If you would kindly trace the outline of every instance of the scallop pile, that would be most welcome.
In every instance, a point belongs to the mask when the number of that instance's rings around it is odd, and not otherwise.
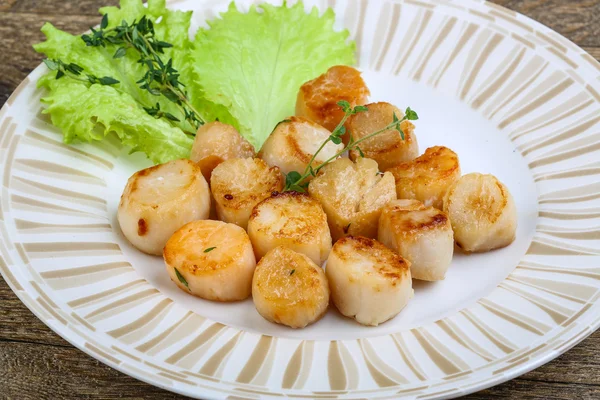
[[[222,302],[240,301],[252,296],[257,312],[268,321],[299,329],[318,321],[327,311],[331,300],[342,315],[372,327],[397,316],[413,296],[412,280],[443,281],[450,266],[454,252],[484,252],[507,246],[515,240],[517,217],[516,205],[506,186],[493,176],[476,173],[462,175],[458,155],[448,147],[434,146],[420,154],[414,125],[397,106],[384,102],[368,103],[370,93],[358,70],[345,66],[337,66],[299,88],[295,115],[280,121],[258,152],[232,126],[215,121],[199,127],[190,159],[176,160],[139,171],[128,180],[118,207],[118,220],[123,234],[135,248],[152,255],[163,255],[168,275],[181,290],[203,299]],[[310,170],[303,187],[285,184],[290,176]],[[357,112],[345,112],[339,107],[340,100]]]

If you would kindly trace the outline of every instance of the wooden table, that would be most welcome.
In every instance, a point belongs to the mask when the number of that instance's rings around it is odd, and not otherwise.
[[[104,399],[108,398],[149,399],[173,399],[182,397],[154,387],[113,370],[72,346],[54,333],[31,313],[18,299],[0,277],[0,399]],[[31,49],[31,45],[43,39],[39,29],[44,21],[49,21],[60,28],[73,32],[82,32],[100,21],[96,10],[103,5],[116,3],[116,0],[0,0],[0,105],[4,103],[11,93],[32,69],[40,63],[42,57]],[[600,399],[600,330],[567,353],[552,362],[518,378],[493,388],[465,397],[467,399]],[[600,0],[495,0],[495,2],[531,17],[554,29],[582,47],[596,58],[600,60]]]

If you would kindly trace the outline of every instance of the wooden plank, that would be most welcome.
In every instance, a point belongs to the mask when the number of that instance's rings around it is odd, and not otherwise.
[[[77,399],[81,398],[176,399],[181,397],[143,383],[118,372],[95,360],[72,346],[50,330],[25,307],[0,277],[0,382],[3,398],[28,399],[53,398]],[[72,33],[81,32],[98,23],[97,9],[101,6],[117,4],[117,0],[84,0],[78,1],[46,0],[2,0],[0,4],[0,54],[4,55],[0,67],[0,107],[15,88],[41,60],[42,56],[34,52],[31,45],[44,39],[39,29],[46,20]],[[489,399],[596,399],[600,396],[600,332],[597,332],[557,359],[521,377],[487,390],[465,397],[470,400]],[[562,0],[494,0],[495,3],[524,14],[550,27],[584,48],[594,57],[600,60],[600,0],[579,0],[566,2]]]

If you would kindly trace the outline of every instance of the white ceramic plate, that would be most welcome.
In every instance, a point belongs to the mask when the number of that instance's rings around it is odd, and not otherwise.
[[[529,371],[565,351],[594,331],[600,322],[600,161],[600,65],[589,55],[559,35],[524,16],[481,1],[437,1],[317,0],[306,3],[336,9],[339,27],[349,27],[359,47],[359,64],[375,99],[419,110],[417,134],[421,150],[433,145],[447,145],[459,154],[464,173],[476,171],[495,174],[512,191],[520,214],[517,240],[508,248],[480,255],[456,255],[445,281],[427,284],[415,282],[415,298],[397,318],[376,328],[363,327],[331,310],[322,321],[304,330],[292,330],[266,322],[256,313],[251,300],[236,304],[217,304],[190,297],[169,281],[161,259],[140,254],[123,239],[115,218],[117,202],[128,176],[149,163],[140,156],[129,157],[117,144],[63,146],[60,133],[40,114],[41,91],[34,86],[46,67],[38,67],[18,88],[0,112],[0,177],[2,184],[0,211],[0,272],[21,300],[46,324],[77,347],[114,368],[149,383],[196,398],[274,398],[284,396],[303,398],[449,398],[488,387]],[[228,1],[194,2],[173,2],[172,7],[195,10],[194,26],[226,7]]]

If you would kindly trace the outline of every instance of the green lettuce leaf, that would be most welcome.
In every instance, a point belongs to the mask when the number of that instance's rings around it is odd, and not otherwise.
[[[178,128],[161,119],[156,119],[145,112],[133,97],[110,86],[95,84],[88,87],[77,81],[64,79],[58,80],[44,78],[51,94],[42,100],[47,106],[45,113],[49,113],[53,124],[61,129],[66,143],[70,143],[76,138],[85,141],[101,140],[111,132],[115,132],[123,144],[131,148],[131,152],[143,152],[155,163],[163,163],[174,159],[188,158],[193,140]]]
[[[60,59],[66,63],[74,63],[84,68],[84,72],[100,77],[107,76],[117,79],[120,83],[110,86],[92,85],[65,77],[55,80],[56,72],[51,71],[38,81],[38,85],[47,88],[50,92],[41,100],[48,105],[44,112],[50,114],[52,123],[63,131],[65,143],[78,139],[84,141],[100,140],[107,134],[113,131],[119,135],[124,143],[132,147],[133,151],[142,151],[155,163],[188,156],[192,141],[184,132],[193,132],[196,130],[185,121],[180,111],[173,103],[162,96],[155,96],[144,90],[140,89],[136,81],[144,75],[145,69],[138,61],[139,55],[131,48],[124,57],[117,59],[112,58],[118,46],[110,45],[106,47],[88,47],[80,37],[62,31],[47,23],[41,28],[48,40],[34,46],[35,50],[44,54],[51,59]],[[173,59],[175,69],[184,64],[185,55],[191,46],[188,35],[191,13],[167,10],[164,0],[150,0],[146,9],[140,0],[121,0],[121,7],[106,7],[101,9],[101,13],[108,14],[110,29],[124,20],[131,22],[145,15],[155,23],[156,36],[172,44],[172,48],[165,49],[163,60]],[[181,121],[172,123],[150,117],[143,107],[153,107],[158,101],[161,109],[179,117]],[[180,81],[191,81],[191,68],[182,68]]]
[[[248,13],[239,12],[233,2],[221,18],[208,22],[209,28],[199,30],[196,36],[189,63],[193,64],[196,75],[194,79],[204,100],[224,106],[235,120],[234,126],[258,149],[279,121],[294,113],[296,96],[300,86],[306,81],[314,78],[334,65],[349,65],[355,63],[355,43],[348,41],[348,31],[337,32],[333,30],[334,12],[330,8],[321,16],[315,7],[307,14],[301,1],[290,7],[265,4],[251,7]]]

